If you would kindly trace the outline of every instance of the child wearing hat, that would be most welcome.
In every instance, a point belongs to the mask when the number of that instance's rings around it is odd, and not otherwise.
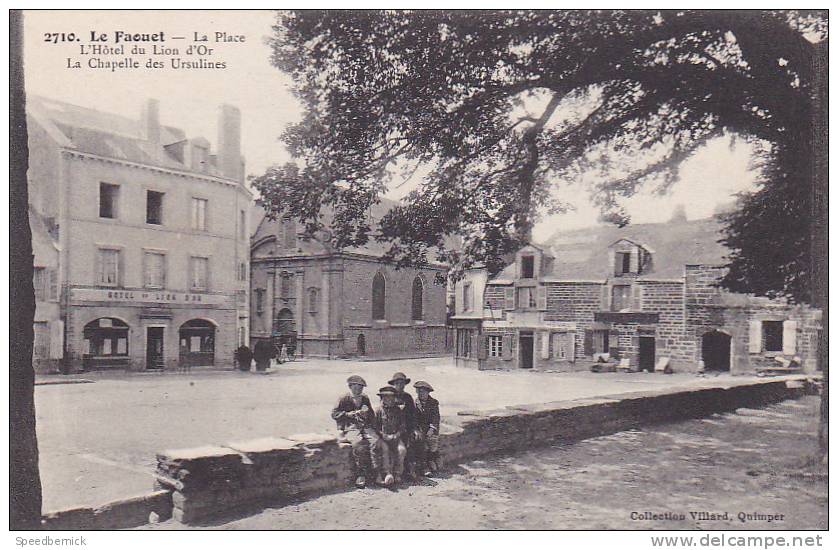
[[[416,407],[412,396],[404,390],[410,380],[403,372],[395,372],[388,384],[397,390],[396,397],[396,403],[403,412],[405,420],[405,430],[402,439],[407,451],[404,463],[405,470],[409,477],[416,478],[415,468],[414,433],[416,429]]]
[[[362,377],[355,375],[348,377],[347,382],[350,392],[340,398],[336,407],[332,410],[331,417],[336,421],[340,440],[350,443],[352,447],[352,468],[355,485],[360,488],[365,487],[367,473],[376,469],[377,465],[375,449],[378,438],[376,430],[376,419],[370,400],[363,392],[366,383]]]
[[[376,414],[376,420],[379,438],[378,446],[382,456],[380,462],[381,472],[384,476],[383,483],[386,487],[396,483],[400,483],[404,465],[404,461],[407,450],[403,440],[406,429],[404,412],[397,403],[397,391],[394,387],[386,386],[379,390],[378,394],[381,399],[381,405]]]
[[[426,477],[441,468],[441,460],[439,454],[439,441],[440,421],[439,402],[429,395],[434,389],[428,382],[418,381],[414,385],[418,398],[416,402],[417,417],[416,440],[415,444],[417,464]]]

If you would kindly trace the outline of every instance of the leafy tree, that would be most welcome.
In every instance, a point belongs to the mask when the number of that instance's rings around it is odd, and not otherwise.
[[[296,92],[306,109],[303,120],[283,135],[290,152],[306,163],[292,178],[279,167],[254,180],[268,210],[288,210],[316,231],[322,204],[335,213],[330,238],[337,247],[363,243],[371,236],[391,243],[390,258],[402,264],[422,264],[432,252],[459,268],[481,263],[498,270],[503,255],[528,239],[539,216],[564,209],[551,192],[557,187],[584,177],[604,219],[623,224],[628,221],[618,202],[647,184],[664,191],[676,178],[678,165],[710,139],[729,131],[760,146],[766,169],[766,184],[793,198],[788,210],[806,209],[805,176],[812,145],[807,130],[810,118],[812,44],[806,36],[825,37],[826,17],[816,12],[652,11],[495,11],[489,12],[305,11],[279,13],[272,38],[273,64],[293,77]],[[425,175],[403,204],[391,211],[373,235],[364,214],[398,173],[405,178],[420,169]],[[802,290],[791,274],[807,253],[803,229],[793,237],[799,253],[775,258],[785,266],[780,276],[755,286],[761,293],[780,281],[794,293]],[[729,280],[732,286],[749,284],[748,247],[737,239],[748,229],[742,224],[728,235],[729,244],[744,251]],[[460,237],[460,250],[445,248],[445,235]],[[788,214],[779,204],[772,215]]]

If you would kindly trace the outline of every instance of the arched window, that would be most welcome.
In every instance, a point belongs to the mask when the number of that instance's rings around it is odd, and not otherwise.
[[[381,273],[376,273],[373,279],[372,290],[372,316],[374,320],[385,320],[385,279]]]
[[[421,277],[417,276],[413,281],[412,290],[412,320],[423,320],[423,298],[424,286]]]

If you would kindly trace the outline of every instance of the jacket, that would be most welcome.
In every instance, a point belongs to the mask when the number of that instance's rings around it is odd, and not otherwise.
[[[397,403],[404,413],[405,429],[408,433],[412,433],[416,428],[416,423],[417,409],[413,398],[409,393],[402,391],[397,394]]]
[[[391,407],[383,406],[376,412],[376,424],[379,432],[384,440],[392,441],[400,438],[405,432],[406,425],[404,412],[399,406],[395,405]]]
[[[416,404],[417,418],[417,429],[425,433],[432,428],[437,433],[439,433],[440,425],[440,419],[439,402],[434,398],[429,396],[425,402],[417,399]]]
[[[336,421],[338,429],[343,430],[350,428],[364,429],[365,428],[375,428],[375,415],[373,408],[369,399],[366,395],[362,395],[360,405],[356,405],[352,398],[352,394],[344,394],[340,399],[332,411],[331,418]],[[360,412],[365,405],[368,409],[364,412]]]

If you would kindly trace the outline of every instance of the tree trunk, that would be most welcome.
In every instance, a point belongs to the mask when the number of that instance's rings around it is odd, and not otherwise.
[[[42,510],[42,496],[39,472],[34,401],[34,373],[32,361],[34,335],[33,330],[35,303],[33,284],[33,256],[28,211],[27,171],[28,165],[28,138],[26,122],[22,46],[22,11],[10,10],[10,232],[11,238],[10,263],[10,309],[13,313],[10,334],[10,529],[39,529]]]

